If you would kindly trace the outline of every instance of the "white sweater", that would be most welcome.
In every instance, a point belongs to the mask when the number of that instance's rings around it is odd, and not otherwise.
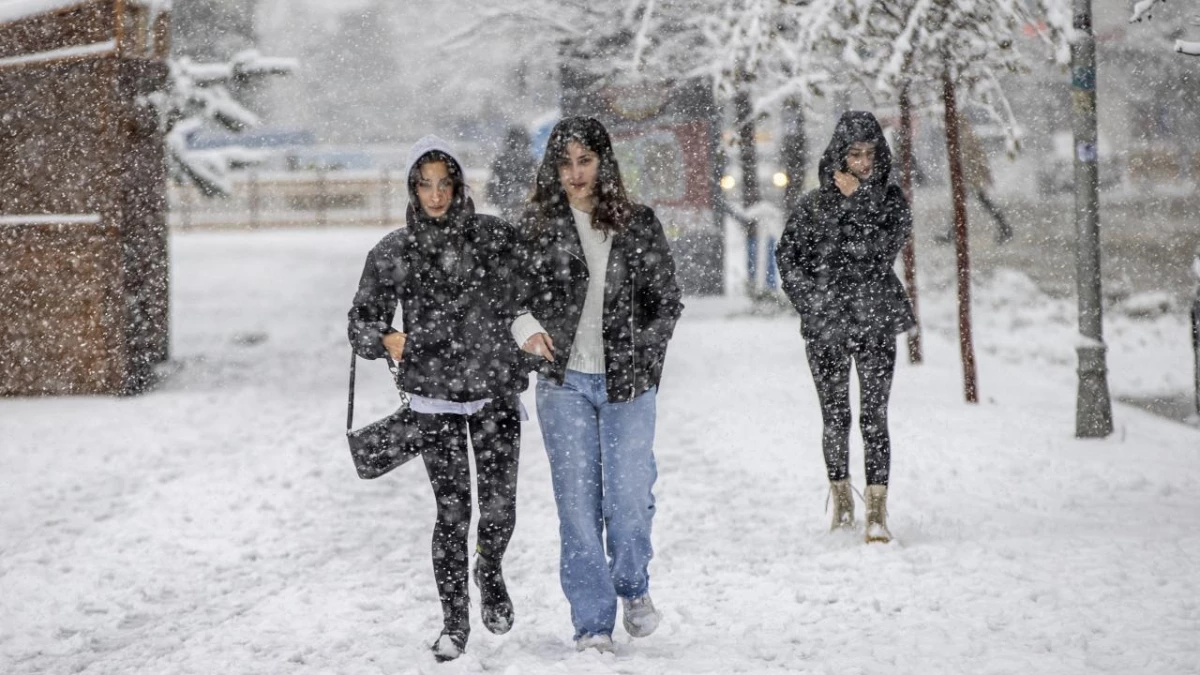
[[[604,374],[605,364],[602,328],[606,273],[612,238],[592,228],[590,214],[571,208],[575,226],[580,238],[589,274],[588,288],[579,324],[577,328],[567,366],[569,370],[592,374]],[[541,324],[532,314],[527,313],[515,318],[511,328],[512,333],[519,346],[523,346],[532,336],[545,331]]]

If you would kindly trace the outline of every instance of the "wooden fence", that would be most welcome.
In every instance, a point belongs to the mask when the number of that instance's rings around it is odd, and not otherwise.
[[[290,172],[239,172],[232,179],[232,196],[225,198],[206,198],[193,186],[171,186],[168,193],[170,227],[177,230],[208,229],[247,229],[293,227],[396,227],[402,225],[408,201],[404,177],[399,170],[359,171],[316,171]],[[467,169],[466,176],[470,193],[478,208],[484,206],[483,189],[487,176],[487,171]]]

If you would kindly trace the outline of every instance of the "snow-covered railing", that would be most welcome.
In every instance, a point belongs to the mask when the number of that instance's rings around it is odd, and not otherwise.
[[[250,229],[272,227],[380,226],[395,227],[402,225],[408,201],[405,178],[401,170],[350,170],[344,171],[242,171],[230,174],[229,196],[224,198],[205,198],[194,185],[170,185],[168,192],[169,226],[176,229]],[[465,171],[468,187],[477,209],[486,211],[490,207],[482,201],[488,170],[470,168]]]
[[[10,0],[0,3],[0,25],[16,22],[36,15],[47,14],[76,7],[87,3],[90,0]]]
[[[86,45],[72,46],[30,54],[24,54],[10,57],[0,58],[0,68],[13,67],[74,60],[103,55],[114,54],[117,48],[115,39]]]
[[[95,225],[101,222],[101,214],[32,214],[10,215],[0,215],[0,226],[27,226],[50,225]]]
[[[1175,52],[1192,56],[1200,56],[1200,41],[1193,41],[1177,40],[1175,44]]]

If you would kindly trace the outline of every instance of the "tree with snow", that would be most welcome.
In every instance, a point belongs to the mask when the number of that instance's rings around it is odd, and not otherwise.
[[[1166,4],[1166,0],[1139,0],[1134,3],[1130,22],[1135,23],[1151,19],[1154,11],[1160,6]],[[1192,41],[1177,39],[1174,45],[1174,52],[1191,56],[1200,56],[1200,41]],[[1200,16],[1194,17],[1192,23],[1200,23]]]
[[[206,196],[228,196],[231,192],[227,174],[232,168],[243,167],[261,161],[260,154],[239,146],[208,150],[195,150],[188,147],[188,138],[207,124],[214,124],[235,134],[260,123],[259,117],[234,98],[230,91],[232,85],[290,73],[298,66],[292,59],[261,56],[256,50],[246,50],[235,55],[230,61],[221,63],[197,63],[186,57],[171,58],[168,89],[150,95],[149,101],[157,109],[166,134],[169,175],[179,183],[194,183]]]
[[[971,333],[969,248],[967,244],[966,197],[958,135],[958,110],[960,94],[991,115],[1006,131],[1010,153],[1019,147],[1016,119],[1001,81],[1001,74],[1027,71],[1027,59],[1020,49],[1022,34],[1032,34],[1059,63],[1066,63],[1070,55],[1071,17],[1067,0],[855,0],[838,4],[838,31],[833,37],[853,77],[858,78],[866,90],[882,100],[903,100],[918,109],[941,108],[944,113],[955,220],[955,240],[958,269],[960,351],[963,364],[965,400],[978,401],[973,341]]]

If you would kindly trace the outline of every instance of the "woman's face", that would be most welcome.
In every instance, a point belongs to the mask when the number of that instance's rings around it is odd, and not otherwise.
[[[453,181],[449,174],[448,165],[444,161],[427,162],[419,168],[420,176],[417,182],[416,190],[419,203],[425,214],[431,218],[439,218],[445,215],[448,211],[453,198]]]
[[[597,154],[574,140],[567,143],[566,153],[559,166],[560,183],[572,206],[589,211],[594,205],[599,159]]]
[[[847,153],[846,164],[850,172],[860,180],[864,180],[869,177],[873,169],[875,157],[875,144],[871,142],[854,142],[850,147]]]

